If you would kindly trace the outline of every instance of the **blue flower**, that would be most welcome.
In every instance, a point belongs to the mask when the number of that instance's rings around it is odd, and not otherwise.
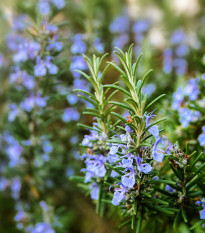
[[[158,149],[158,144],[164,140],[162,138],[158,138],[155,143],[153,147],[152,156],[153,159],[158,162],[162,162],[162,161],[164,157],[164,151],[160,149]]]
[[[188,96],[190,100],[196,100],[198,96],[199,92],[198,84],[197,83],[197,79],[191,78],[193,79],[191,79],[188,81],[186,86],[185,89],[184,93]]]
[[[125,131],[129,133],[132,133],[133,131],[133,129],[128,125],[125,126]]]
[[[120,16],[115,19],[111,24],[109,28],[109,30],[113,33],[126,33],[124,32],[128,31],[129,27],[129,22],[130,24],[129,18],[125,15],[121,16]]]
[[[84,41],[83,42],[83,38],[82,34],[77,34],[76,36],[75,34],[74,41],[74,42],[72,46],[71,47],[71,51],[73,54],[77,54],[77,53],[81,54],[86,52],[87,47]]]
[[[113,145],[110,149],[110,150],[109,154],[114,155],[118,152],[118,147],[119,149],[118,145]]]
[[[185,35],[183,31],[181,30],[177,30],[172,34],[171,39],[172,44],[178,44],[185,41]]]
[[[35,76],[40,77],[45,76],[47,72],[47,68],[48,70],[48,72],[53,75],[58,73],[58,67],[54,64],[50,62],[53,60],[54,60],[54,58],[50,56],[48,56],[47,55],[46,60],[45,62],[41,60],[39,56],[38,56],[36,60],[36,66],[34,66],[34,72]]]
[[[19,109],[18,109],[16,104],[14,103],[12,104],[11,104],[8,106],[9,110],[8,117],[8,121],[12,122],[13,121],[14,121],[19,112]]]
[[[165,187],[166,191],[169,191],[167,192],[172,193],[176,191],[176,190],[171,187],[172,186],[166,185],[166,189]]]
[[[44,153],[48,153],[52,152],[53,148],[53,147],[50,141],[46,140],[45,142],[43,139],[42,145]]]
[[[149,97],[150,96],[154,93],[156,89],[156,85],[154,83],[150,83],[146,85],[143,85],[142,90],[142,91],[146,96],[146,93]]]
[[[175,93],[173,95],[173,100],[172,107],[174,110],[178,110],[180,107],[180,106],[184,99],[183,88],[181,87],[179,87]]]
[[[149,131],[150,134],[154,136],[156,140],[159,138],[159,131],[158,126],[154,125],[150,127],[149,128],[150,124],[150,122],[149,124],[150,119],[155,117],[157,115],[152,114],[154,113],[153,112],[149,113],[146,117],[146,128],[149,127],[148,131]]]
[[[86,63],[83,57],[81,56],[76,56],[78,55],[72,57],[72,61],[70,65],[70,69],[73,74],[75,78],[79,78],[80,76],[80,74],[74,70],[87,70],[87,68],[88,68]]]
[[[204,209],[200,211],[200,219],[205,219],[205,209]]]
[[[173,52],[171,48],[168,48],[164,50],[163,55],[163,69],[165,73],[171,73],[172,69],[172,60]]]
[[[185,59],[181,58],[175,58],[173,61],[173,65],[176,69],[176,73],[179,75],[184,75],[186,73],[187,69],[187,61]]]
[[[0,180],[0,191],[4,191],[8,185],[9,182],[8,181],[5,177],[1,177]]]
[[[51,0],[51,1],[58,9],[62,9],[65,5],[65,1],[63,0]]]
[[[50,5],[48,1],[49,0],[40,0],[38,4],[39,10],[40,11],[42,15],[48,15],[50,12]]]
[[[130,170],[130,172],[125,175],[124,174],[121,178],[122,183],[125,187],[132,188],[133,188],[133,187],[135,184],[135,177],[134,170],[131,168],[126,168],[124,172],[127,172],[125,171]]]
[[[78,121],[80,117],[79,112],[73,108],[66,108],[62,116],[62,120],[65,122],[69,122],[73,120],[74,121]]]
[[[114,196],[113,197],[112,204],[116,206],[119,205],[120,202],[126,198],[126,195],[125,195],[127,191],[127,189],[124,185],[120,183],[120,188],[115,188]]]
[[[98,200],[99,194],[99,186],[95,183],[93,183],[91,187],[91,191],[90,196],[91,194],[91,199],[96,200]]]
[[[33,233],[55,233],[55,232],[48,223],[43,222],[42,223],[38,223],[34,226],[36,227],[30,232]]]
[[[117,36],[113,39],[113,44],[112,42],[113,46],[113,47],[117,47],[121,49],[123,49],[123,48],[129,41],[129,36],[127,34],[124,34]]]
[[[143,159],[141,159],[139,155],[138,155],[136,159],[138,170],[140,172],[147,174],[151,172],[153,168],[152,167],[149,163],[143,163]]]
[[[41,60],[39,56],[38,56],[36,60],[36,66],[34,66],[34,72],[35,76],[40,77],[45,76],[47,71],[45,65]]]
[[[134,33],[139,34],[141,34],[145,32],[149,29],[150,25],[150,24],[151,23],[146,20],[140,20],[138,21],[134,24],[133,29]]]
[[[40,204],[41,208],[45,211],[48,211],[49,209],[45,201],[41,201]]]
[[[78,99],[78,97],[77,96],[73,94],[69,94],[67,97],[68,102],[73,105],[77,103]]]
[[[21,182],[19,178],[20,177],[14,177],[12,181],[11,189],[12,193],[12,197],[15,199],[18,199],[19,197],[20,192],[21,188]]]
[[[94,42],[94,46],[96,50],[100,53],[103,53],[104,52],[104,48],[102,43],[101,43],[99,38],[97,38]]]
[[[177,56],[181,57],[187,55],[187,54],[189,51],[189,50],[188,46],[184,44],[179,44],[181,45],[177,46],[176,51],[175,51]]]
[[[60,37],[57,35],[55,36],[50,40],[49,41],[48,43],[50,44],[45,48],[49,51],[53,50],[59,52],[61,51],[63,47],[63,43],[56,40]]]
[[[190,122],[192,122],[194,118],[194,116],[193,111],[187,108],[182,108],[184,109],[180,109],[179,115],[180,117],[179,119],[181,123],[183,128],[187,128],[189,126]]]
[[[49,73],[55,75],[53,74],[57,74],[58,70],[58,67],[52,63],[51,62],[53,59],[54,61],[54,58],[50,56],[47,56],[46,58],[45,65],[48,69]]]
[[[202,134],[199,135],[198,140],[201,146],[205,146],[205,126],[203,126],[202,129]]]
[[[85,160],[86,168],[87,169],[83,169],[80,171],[84,171],[88,173],[88,177],[86,177],[86,182],[93,176],[95,175],[97,177],[104,177],[106,173],[106,170],[104,164],[105,163],[107,159],[104,156],[100,155],[87,155],[85,154],[81,157],[84,158],[88,158]]]

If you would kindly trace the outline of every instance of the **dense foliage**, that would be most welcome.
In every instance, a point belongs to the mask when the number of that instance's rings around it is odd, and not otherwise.
[[[0,8],[1,37],[0,42],[0,78],[1,82],[0,93],[1,102],[0,129],[0,233],[48,233],[131,232],[183,232],[205,232],[205,112],[204,5],[202,1],[190,0],[189,5],[176,1],[132,1],[120,2],[116,0],[38,0],[24,1],[16,0],[11,2],[1,1]]]

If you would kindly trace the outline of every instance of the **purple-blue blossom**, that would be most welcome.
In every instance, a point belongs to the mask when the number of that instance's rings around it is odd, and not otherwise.
[[[42,223],[37,223],[33,229],[32,229],[31,233],[55,233],[55,232],[49,224],[45,222],[40,222]]]
[[[79,113],[76,109],[72,108],[66,108],[62,116],[62,120],[65,122],[76,121],[78,121],[80,117]]]
[[[119,183],[120,187],[121,188],[115,188],[114,196],[113,197],[112,204],[116,206],[120,204],[121,201],[126,199],[126,195],[127,189],[123,184]]]
[[[168,191],[170,193],[172,193],[176,191],[175,189],[168,185],[167,184],[165,188],[167,192]]]
[[[198,84],[197,82],[198,80],[193,78],[191,79],[188,81],[187,80],[187,85],[185,87],[184,94],[191,100],[196,100],[198,96],[199,92]]]
[[[114,20],[110,25],[109,30],[110,28],[110,32],[115,33],[120,33],[118,34],[124,33],[128,31],[130,22],[128,17],[125,15],[121,15],[123,16],[120,16],[114,19]]]
[[[91,186],[91,191],[90,196],[91,194],[91,199],[96,200],[98,200],[99,194],[99,186],[95,183],[94,182]]]
[[[125,175],[124,174],[121,178],[122,184],[126,187],[131,188],[129,189],[133,188],[133,187],[135,184],[135,174],[133,169],[131,168],[126,168],[124,172],[124,173],[129,170],[130,172]]]
[[[143,173],[147,174],[151,172],[153,168],[152,167],[149,163],[143,163],[143,159],[138,155],[136,159],[138,171]]]
[[[86,52],[87,47],[84,41],[83,40],[83,35],[81,34],[76,34],[74,38],[73,43],[71,47],[71,52],[74,54],[82,54]]]
[[[203,126],[202,129],[202,133],[199,135],[198,140],[201,146],[205,146],[205,126]]]

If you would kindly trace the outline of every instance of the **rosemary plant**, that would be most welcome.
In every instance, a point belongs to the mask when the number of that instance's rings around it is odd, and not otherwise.
[[[200,212],[202,221],[194,223],[189,221],[189,213],[193,214],[200,209],[195,203],[204,208],[205,205],[203,197],[204,193],[204,186],[200,183],[204,174],[201,172],[205,165],[202,161],[202,164],[198,167],[197,163],[201,160],[202,153],[195,159],[195,151],[190,157],[188,150],[184,153],[169,141],[167,137],[161,136],[158,123],[166,119],[162,119],[152,122],[150,121],[157,116],[153,113],[157,110],[147,112],[152,108],[153,110],[156,102],[166,95],[162,94],[149,103],[148,96],[143,94],[142,89],[145,82],[152,70],[149,70],[142,79],[138,78],[137,72],[141,56],[133,64],[133,46],[130,46],[128,52],[124,52],[117,48],[116,54],[122,66],[119,66],[110,61],[104,70],[100,75],[100,66],[105,55],[101,59],[93,55],[93,61],[84,56],[90,70],[91,76],[79,71],[92,85],[94,90],[94,94],[79,90],[89,96],[80,95],[80,97],[92,104],[94,108],[88,108],[83,114],[89,114],[94,116],[96,120],[92,127],[80,124],[85,128],[90,129],[91,134],[84,137],[82,144],[88,150],[81,156],[85,160],[86,168],[81,170],[85,173],[85,177],[74,177],[79,181],[84,181],[89,186],[80,184],[85,189],[89,190],[92,199],[97,200],[97,213],[103,214],[105,207],[105,203],[120,207],[123,221],[120,226],[131,224],[131,228],[137,233],[142,232],[142,229],[149,228],[150,224],[156,223],[154,229],[157,230],[156,225],[161,222],[164,217],[168,217],[173,220],[173,225],[175,229],[180,218],[192,229],[204,222],[204,209]],[[102,85],[102,81],[105,73],[110,65],[114,67],[119,73],[126,87],[119,86],[118,83]],[[126,96],[124,103],[110,100],[118,91]],[[117,109],[120,107],[128,112],[126,117],[121,116],[118,112],[112,112],[113,109]],[[115,89],[113,93],[107,97],[107,93],[111,88]],[[114,124],[111,123],[111,114],[113,119]]]

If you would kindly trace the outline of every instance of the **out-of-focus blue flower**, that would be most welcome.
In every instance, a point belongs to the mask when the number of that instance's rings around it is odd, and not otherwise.
[[[62,9],[65,5],[65,1],[63,0],[51,0],[51,1],[58,9]]]
[[[8,185],[8,180],[4,177],[0,177],[0,191],[4,191]]]
[[[38,56],[36,60],[36,66],[34,66],[34,72],[35,76],[40,77],[45,76],[47,72],[47,68],[48,70],[48,72],[53,75],[58,73],[58,67],[54,64],[50,62],[53,60],[54,60],[54,58],[50,56],[48,56],[46,57],[46,61],[42,61],[39,56]]]
[[[25,212],[22,210],[21,210],[15,215],[14,220],[17,222],[23,221],[21,220],[24,219],[26,216]]]
[[[181,44],[178,46],[177,47],[175,51],[177,56],[182,57],[186,55],[187,55],[187,54],[189,51],[189,49],[187,45],[185,44]]]
[[[98,39],[95,39],[94,44],[95,49],[100,53],[103,53],[104,51],[104,47],[100,40],[100,38],[96,38]]]
[[[166,185],[166,189],[165,187],[166,191],[169,191],[167,192],[172,193],[176,191],[175,189],[168,185]]]
[[[70,139],[71,144],[76,145],[78,142],[78,136],[72,136]]]
[[[45,76],[47,71],[45,65],[40,58],[41,57],[37,57],[36,62],[36,66],[34,66],[34,72],[35,76],[40,77]]]
[[[68,167],[65,172],[66,176],[69,177],[74,175],[74,169],[70,167]]]
[[[33,76],[28,75],[27,72],[23,71],[21,71],[19,66],[15,66],[17,67],[14,67],[14,71],[15,72],[11,73],[10,78],[10,83],[14,83],[18,85],[23,84],[23,86],[29,90],[33,89],[35,85],[35,81],[33,77]]]
[[[49,45],[45,48],[49,51],[53,50],[59,52],[62,50],[63,46],[63,42],[61,42],[57,41],[59,37],[57,34],[56,36],[55,36],[50,40],[48,41]]]
[[[88,83],[87,81],[86,83],[86,80],[79,79],[75,79],[73,83],[73,89],[81,89],[86,91],[90,91],[90,87]]]
[[[74,56],[73,55],[72,60],[70,65],[70,69],[73,74],[75,78],[79,78],[80,76],[80,74],[74,70],[87,70],[87,68],[88,68],[86,63],[83,57],[81,56],[76,56],[78,55]]]
[[[55,233],[55,232],[48,223],[43,222],[42,223],[38,223],[34,226],[36,227],[30,232],[33,233]]]
[[[171,48],[166,48],[163,53],[163,69],[165,73],[171,73],[172,69],[173,56],[173,52]]]
[[[11,104],[7,107],[9,107],[8,119],[10,122],[14,121],[19,112],[19,109],[18,109],[16,104],[14,103],[12,104]]]
[[[187,108],[184,108],[180,110],[179,113],[180,118],[179,119],[181,123],[183,128],[187,128],[189,126],[190,122],[192,122],[194,118],[194,116],[193,111]]]
[[[140,20],[136,22],[135,23],[133,26],[133,32],[137,34],[139,33],[143,33],[147,31],[148,30],[150,26],[150,22],[146,20]]]
[[[177,30],[172,34],[171,39],[172,44],[178,44],[184,42],[184,41],[186,37],[183,31],[181,30]]]
[[[191,78],[193,79],[191,79],[188,81],[184,91],[184,94],[188,96],[190,100],[196,100],[198,96],[199,92],[198,84],[197,83],[197,79]]]
[[[25,23],[27,20],[27,16],[28,15],[22,14],[18,15],[17,17],[13,18],[12,27],[13,31],[18,32],[24,30],[26,28],[26,24]]]
[[[47,56],[46,58],[45,65],[47,68],[50,74],[55,75],[53,74],[57,74],[58,70],[58,67],[52,63],[50,62],[54,60],[54,58],[50,56]]]
[[[117,47],[121,49],[123,49],[125,45],[129,42],[129,36],[127,34],[124,34],[117,36],[113,39],[113,44],[112,42],[113,46],[113,47]]]
[[[49,34],[54,35],[57,33],[58,29],[58,27],[54,24],[47,24],[49,23],[45,20],[42,21],[43,28],[45,33]]]
[[[73,94],[69,94],[67,97],[68,102],[73,105],[75,105],[77,103],[78,99],[77,95]]]
[[[9,160],[9,165],[10,167],[14,167],[18,165],[19,163],[23,162],[20,158],[20,156],[22,152],[23,149],[21,145],[19,145],[18,141],[16,141],[12,136],[11,139],[8,143],[9,143],[8,148],[7,147],[6,151],[9,157],[10,161]]]
[[[28,39],[24,39],[24,41],[20,44],[19,45],[17,49],[17,52],[14,54],[13,59],[15,63],[24,62],[28,60],[29,59],[33,60],[37,55],[40,49],[40,45],[36,42],[34,41],[30,41],[29,43]]]
[[[24,110],[29,112],[34,108],[35,104],[39,107],[45,107],[47,102],[47,97],[41,97],[39,92],[38,91],[37,96],[34,96],[34,94],[31,94],[29,97],[25,98],[25,99],[22,103],[21,101],[20,107]]]
[[[42,15],[48,15],[50,12],[50,5],[48,1],[49,0],[40,0],[38,4],[39,11],[40,11]]]
[[[156,85],[154,83],[150,83],[146,85],[143,85],[142,90],[142,92],[146,95],[147,93],[149,97],[150,96],[154,93],[156,89]]]
[[[205,146],[205,126],[203,126],[202,129],[202,134],[199,135],[198,140],[201,146]]]
[[[121,16],[120,16],[115,19],[110,25],[109,30],[113,33],[124,33],[128,31],[129,30],[129,26],[130,22],[128,17],[125,15]]]
[[[18,199],[19,197],[20,192],[21,188],[21,182],[19,178],[18,177],[14,177],[16,178],[13,178],[11,186],[12,196],[14,199]]]
[[[99,194],[99,186],[95,183],[93,183],[91,187],[91,194],[90,194],[92,199],[94,200],[98,200]]]
[[[80,116],[78,111],[73,108],[69,108],[65,109],[65,110],[63,114],[62,119],[64,122],[69,122],[73,120],[74,121],[78,121]]]
[[[173,61],[173,65],[176,69],[176,73],[179,75],[184,75],[186,73],[187,69],[187,63],[185,59],[181,58],[175,58]]]
[[[200,219],[205,219],[205,209],[204,209],[200,211]]]
[[[77,34],[76,36],[75,34],[73,45],[71,47],[71,52],[74,54],[81,54],[86,52],[87,47],[84,41],[83,40],[83,35],[81,34]]]
[[[173,99],[172,108],[175,110],[179,110],[180,106],[183,101],[184,98],[183,93],[183,88],[181,87],[179,87],[175,93],[173,95]]]
[[[53,148],[53,147],[50,141],[46,140],[44,141],[43,139],[42,144],[43,150],[45,153],[49,153],[52,152]]]
[[[41,201],[40,204],[41,208],[45,211],[48,211],[49,209],[45,201]]]

